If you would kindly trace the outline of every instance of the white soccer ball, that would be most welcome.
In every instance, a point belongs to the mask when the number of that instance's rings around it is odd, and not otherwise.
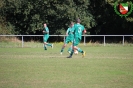
[[[77,49],[76,51],[75,49],[74,54],[76,54],[77,56],[78,52]]]

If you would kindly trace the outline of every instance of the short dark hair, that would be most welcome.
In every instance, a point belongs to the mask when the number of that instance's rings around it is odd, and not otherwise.
[[[80,23],[81,22],[79,18],[77,18],[76,21],[78,23]]]
[[[75,23],[71,21],[70,23],[71,25]]]

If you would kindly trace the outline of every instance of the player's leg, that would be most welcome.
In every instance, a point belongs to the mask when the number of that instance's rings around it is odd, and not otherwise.
[[[79,48],[80,47],[75,46],[74,48],[74,52],[76,50],[81,53],[82,53],[82,57],[84,57],[86,53],[86,52]]]
[[[46,42],[47,40],[45,36],[43,36],[44,48],[44,50],[47,50]]]
[[[72,49],[72,44],[68,49],[68,53],[71,53]],[[70,41],[73,45],[73,42],[74,38],[72,37],[71,36]]]
[[[81,53],[83,53],[83,50],[78,47],[76,47],[76,50]]]
[[[72,44],[68,49],[68,53],[71,53],[72,49]]]
[[[84,51],[80,48],[78,47],[74,47],[74,49],[81,53],[82,53],[82,57],[86,56],[85,55],[85,51]],[[77,41],[77,46],[79,44],[81,40],[79,39],[75,40]]]
[[[53,49],[53,44],[49,43],[46,43],[46,45],[52,47]]]
[[[76,38],[75,38],[72,44],[72,50],[70,54],[67,58],[72,58],[74,51],[75,47],[78,45],[76,40],[78,39]]]
[[[82,57],[84,57],[86,53],[86,52],[81,49],[78,47],[74,48],[79,52],[82,53]]]
[[[53,46],[53,44],[47,43],[45,44],[48,46],[54,47]]]
[[[64,50],[65,46],[66,48],[67,43],[63,43],[65,44],[62,46],[60,53],[61,52],[60,54],[62,54]]]
[[[52,47],[53,49],[53,44],[47,43],[46,44],[46,45]],[[49,38],[49,37],[48,35],[46,38],[46,42]]]
[[[82,53],[83,58],[85,55],[85,51],[84,51],[76,46],[80,43],[81,40],[79,38],[75,38],[73,45],[73,47],[72,52],[71,52],[69,57],[66,58],[72,58],[72,56],[75,50],[78,50],[78,52]]]
[[[47,50],[47,46],[45,41],[44,44],[44,50]]]
[[[62,54],[64,50],[64,49],[69,42],[69,38],[67,37],[64,43],[64,44],[61,49],[60,54]]]

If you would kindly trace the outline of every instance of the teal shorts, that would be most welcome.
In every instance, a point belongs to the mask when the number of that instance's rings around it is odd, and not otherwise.
[[[68,44],[69,42],[73,43],[73,38],[71,37],[67,37],[65,41],[65,44]]]
[[[47,42],[47,41],[49,37],[48,35],[44,35],[43,38],[43,42]]]
[[[77,37],[74,39],[73,46],[77,46],[81,41],[81,39]]]

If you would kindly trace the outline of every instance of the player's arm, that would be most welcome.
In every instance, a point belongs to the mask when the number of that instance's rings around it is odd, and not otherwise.
[[[43,31],[44,34],[48,34],[49,32],[47,28],[44,30]]]
[[[68,35],[69,31],[69,27],[66,32],[66,35]]]
[[[50,32],[48,31],[43,31],[43,33],[48,34]]]
[[[86,29],[84,27],[83,34],[86,34]]]
[[[43,30],[44,35],[45,34],[48,34],[49,32]]]

